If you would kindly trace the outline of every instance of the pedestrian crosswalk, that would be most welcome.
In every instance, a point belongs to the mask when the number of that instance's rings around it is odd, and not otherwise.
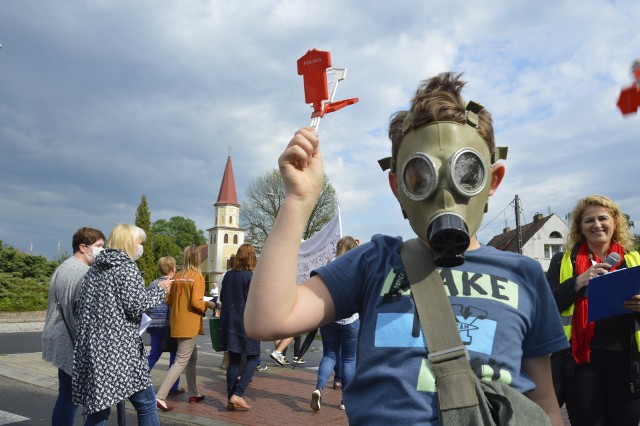
[[[0,425],[6,425],[21,422],[23,421],[30,420],[29,418],[21,416],[11,413],[3,411],[0,410]]]

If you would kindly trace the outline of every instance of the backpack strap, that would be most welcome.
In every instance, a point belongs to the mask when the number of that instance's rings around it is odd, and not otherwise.
[[[428,349],[428,358],[436,379],[440,411],[476,406],[478,402],[475,385],[475,377],[470,365],[467,351],[460,338],[457,323],[441,278],[433,261],[432,255],[417,238],[404,242],[401,248],[401,256],[411,287],[411,292]]]

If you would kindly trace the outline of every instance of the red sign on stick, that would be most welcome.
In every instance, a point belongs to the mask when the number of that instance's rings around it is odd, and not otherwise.
[[[354,98],[333,102],[338,83],[345,78],[346,72],[346,68],[332,68],[331,63],[330,52],[313,49],[309,51],[297,61],[298,74],[303,76],[305,96],[305,102],[313,105],[314,110],[312,114],[311,127],[317,130],[321,118],[327,113],[336,111],[344,107],[358,102],[359,98]],[[328,80],[330,74],[333,78],[330,85]]]
[[[328,100],[328,92],[326,70],[331,67],[331,60],[330,53],[326,51],[320,51],[316,49],[309,50],[309,51],[297,61],[297,65],[298,75],[302,75],[303,79],[305,95],[305,102],[313,105],[314,110],[322,110],[322,102]]]

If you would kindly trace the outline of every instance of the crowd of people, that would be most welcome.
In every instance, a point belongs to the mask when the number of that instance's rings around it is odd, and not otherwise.
[[[334,388],[343,388],[343,404],[350,422],[357,424],[407,423],[440,424],[439,392],[428,340],[421,327],[401,251],[408,246],[401,237],[377,235],[362,246],[350,236],[339,240],[334,260],[314,270],[303,284],[296,283],[296,263],[303,232],[323,186],[324,170],[318,134],[309,127],[298,130],[278,159],[287,194],[258,260],[254,246],[242,243],[215,293],[217,301],[206,298],[198,247],[185,247],[179,271],[175,259],[169,256],[157,260],[161,275],[147,288],[135,262],[142,254],[146,233],[135,225],[118,224],[107,239],[98,229],[80,228],[73,237],[73,256],[60,265],[51,279],[47,315],[43,336],[43,358],[58,368],[59,391],[52,417],[53,425],[73,424],[78,406],[84,406],[85,425],[106,425],[112,407],[127,399],[134,405],[140,425],[159,425],[157,410],[172,411],[166,396],[186,393],[190,404],[205,400],[196,383],[197,337],[203,334],[203,314],[220,307],[220,340],[226,354],[227,411],[252,409],[245,396],[260,361],[260,341],[275,341],[271,357],[279,364],[286,364],[286,347],[298,337],[293,363],[304,364],[299,345],[301,334],[320,329],[324,352],[310,400],[311,410],[320,411],[323,391],[335,368]],[[435,263],[457,320],[475,324],[463,349],[474,373],[483,381],[498,381],[522,393],[550,424],[563,425],[559,406],[566,405],[572,425],[639,425],[640,414],[640,294],[621,302],[625,313],[590,321],[588,290],[592,278],[640,264],[627,219],[613,200],[598,194],[580,199],[573,211],[565,250],[552,258],[547,275],[535,260],[480,244],[475,236],[490,198],[504,178],[506,151],[495,146],[491,114],[480,104],[462,99],[462,74],[442,73],[421,83],[407,110],[398,111],[390,120],[391,156],[378,162],[388,174],[389,186],[425,252],[410,251],[409,256]],[[170,353],[170,368],[156,393],[149,374],[164,350]],[[140,335],[143,316],[149,314],[151,346],[148,356]],[[170,337],[178,342],[172,350],[164,348]],[[179,386],[181,372],[186,371],[186,389]]]

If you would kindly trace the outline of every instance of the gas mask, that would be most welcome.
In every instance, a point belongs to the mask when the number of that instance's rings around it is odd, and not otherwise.
[[[436,265],[443,267],[453,267],[464,263],[464,253],[469,246],[471,236],[475,235],[481,225],[483,214],[486,210],[491,183],[491,164],[495,161],[485,141],[480,135],[474,125],[447,121],[433,122],[414,129],[410,113],[403,126],[403,138],[398,151],[395,165],[397,197],[404,214],[417,236],[428,243],[433,253]],[[506,159],[506,148],[499,148],[496,153]],[[468,112],[469,122],[477,118],[477,114]],[[391,163],[380,160],[381,167]],[[473,102],[472,106],[482,107]]]

